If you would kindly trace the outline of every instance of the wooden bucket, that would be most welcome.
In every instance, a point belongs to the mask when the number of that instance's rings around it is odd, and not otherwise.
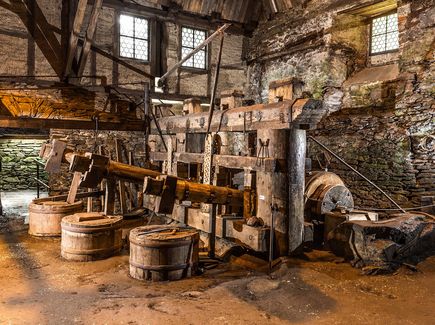
[[[62,221],[61,256],[68,260],[84,262],[107,258],[119,252],[122,247],[122,217],[118,216],[106,216],[101,213],[79,213],[63,218]]]
[[[130,233],[130,276],[139,280],[150,280],[155,281],[178,280],[187,277],[189,277],[197,271],[199,255],[199,234],[197,230],[171,226],[156,225],[135,228]]]
[[[66,216],[74,214],[83,211],[83,204],[81,200],[72,204],[69,204],[63,201],[34,201],[29,206],[29,234],[35,236],[47,237],[52,236],[61,236],[61,220]]]

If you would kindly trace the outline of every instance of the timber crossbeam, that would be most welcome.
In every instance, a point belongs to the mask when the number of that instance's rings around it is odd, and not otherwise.
[[[210,126],[211,132],[247,132],[262,129],[289,129],[293,127],[305,129],[313,129],[324,115],[324,111],[320,101],[309,99],[298,99],[291,101],[286,101],[270,104],[261,104],[224,110],[215,111]],[[205,133],[208,120],[208,112],[204,112],[180,116],[163,117],[158,120],[161,130],[163,134],[190,133]],[[155,135],[158,131],[154,122],[151,126],[151,133]]]
[[[276,172],[285,171],[287,167],[286,161],[283,159],[250,157],[246,156],[218,155],[214,155],[212,165],[227,168],[237,168],[242,169],[247,168],[253,171]],[[198,153],[174,152],[172,163],[183,163],[187,164],[192,163],[202,164],[204,160],[204,154]],[[156,162],[167,161],[168,157],[167,152],[150,152],[150,159]]]

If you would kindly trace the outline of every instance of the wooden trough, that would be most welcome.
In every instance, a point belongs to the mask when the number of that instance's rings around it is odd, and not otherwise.
[[[64,201],[39,201],[33,201],[29,206],[29,234],[34,236],[45,237],[53,237],[61,235],[61,221],[64,217],[83,211],[83,205],[82,201],[78,201],[72,204],[70,204]]]
[[[169,280],[178,280],[184,278],[189,277],[197,271],[199,255],[199,234],[197,230],[170,226],[155,225],[135,228],[130,233],[130,273],[131,277],[140,280],[164,281]]]
[[[122,217],[118,216],[106,216],[101,213],[79,213],[65,217],[62,222],[61,256],[67,260],[84,262],[107,258],[114,255],[120,251],[122,247]]]

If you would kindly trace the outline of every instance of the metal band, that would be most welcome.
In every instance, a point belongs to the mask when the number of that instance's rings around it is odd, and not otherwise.
[[[91,255],[105,253],[114,252],[119,251],[122,247],[122,245],[117,245],[117,246],[106,248],[95,249],[85,250],[78,250],[66,248],[63,245],[60,250],[64,253],[66,253],[74,255]]]
[[[113,226],[112,224],[110,227],[89,228],[82,228],[78,227],[70,226],[63,224],[61,225],[62,229],[63,230],[68,231],[74,233],[87,233],[85,234],[103,232],[108,231],[117,230],[121,228],[122,226],[122,222],[121,224]]]
[[[130,266],[132,266],[143,270],[150,271],[170,271],[183,270],[191,267],[192,263],[183,264],[167,265],[143,265],[130,260]]]
[[[192,241],[196,243],[196,240],[191,240],[193,239],[181,241],[166,241],[158,242],[150,240],[150,242],[148,242],[142,243],[132,238],[130,238],[130,243],[133,244],[146,248],[158,248],[162,247],[166,248],[181,247],[191,245]]]

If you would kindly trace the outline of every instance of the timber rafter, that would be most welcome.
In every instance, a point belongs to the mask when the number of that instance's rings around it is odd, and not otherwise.
[[[30,0],[16,0],[9,3],[3,0],[0,0],[0,6],[16,14],[21,20],[33,38],[51,66],[57,75],[60,77],[63,73],[62,64],[62,55],[61,46],[55,34],[41,9],[38,5],[36,1]]]

